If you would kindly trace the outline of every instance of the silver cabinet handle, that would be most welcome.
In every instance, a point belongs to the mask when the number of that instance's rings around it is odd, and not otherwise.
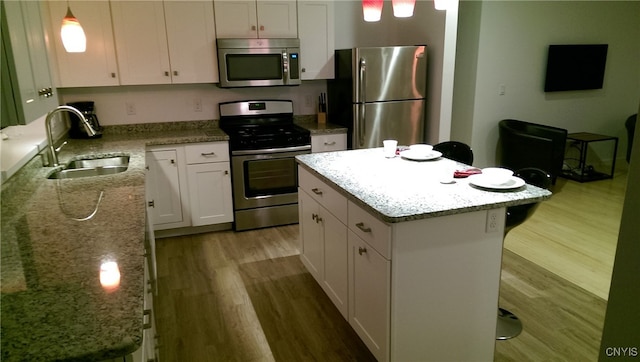
[[[334,141],[330,142],[324,142],[324,145],[327,146],[332,146],[336,144],[336,142]]]
[[[112,72],[111,74],[111,78],[116,78],[116,73]]]
[[[148,201],[148,207],[155,207],[154,202],[154,200],[150,200],[152,201]]]
[[[201,153],[201,156],[206,157],[211,156],[215,156],[215,152],[208,152],[204,153],[205,152]]]
[[[312,220],[316,221],[316,220],[318,216],[317,214],[313,213],[312,214]]]
[[[173,75],[176,76],[180,75],[179,74],[178,71],[173,71]]]
[[[364,247],[359,247],[359,251],[358,249],[359,255],[361,255],[367,252],[367,249]]]
[[[167,70],[166,72],[165,70],[164,75],[168,77],[170,74]]]
[[[356,224],[355,224],[361,231],[366,232],[371,232],[371,228],[367,227],[365,227],[363,222],[361,222]]]
[[[323,193],[320,189],[316,188],[313,188],[312,191],[317,195],[322,195]]]
[[[143,329],[150,329],[152,326],[151,317],[152,319],[152,311],[149,309],[145,309],[143,312]]]

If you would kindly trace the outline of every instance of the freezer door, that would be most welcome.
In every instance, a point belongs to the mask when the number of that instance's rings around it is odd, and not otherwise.
[[[353,76],[355,80],[354,89],[354,103],[409,99],[416,99],[425,98],[426,92],[426,69],[427,59],[425,46],[400,46],[395,47],[356,48],[353,54]]]
[[[425,104],[425,100],[414,100],[358,104],[354,104],[354,114],[355,122],[352,134],[353,140],[352,144],[354,149],[361,148],[373,148],[382,146],[382,141],[386,139],[393,139],[397,140],[399,145],[409,145],[418,143],[422,143],[423,135]]]

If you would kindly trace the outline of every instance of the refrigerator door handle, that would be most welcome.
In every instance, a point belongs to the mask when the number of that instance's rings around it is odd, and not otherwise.
[[[360,110],[356,126],[357,128],[358,142],[360,146],[364,146],[365,128],[366,123],[365,120],[365,108],[366,96],[365,92],[366,86],[365,81],[366,77],[366,62],[364,58],[360,58],[359,65],[359,82],[358,87],[359,99],[359,103]]]

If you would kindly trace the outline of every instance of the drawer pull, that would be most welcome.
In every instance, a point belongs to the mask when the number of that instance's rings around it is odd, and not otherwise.
[[[356,224],[356,228],[357,226],[361,231],[369,233],[370,231],[371,233],[371,228],[367,227],[365,227],[363,222],[361,222]]]
[[[358,249],[359,255],[362,255],[367,252],[367,249],[364,247],[359,247]]]
[[[152,328],[152,324],[151,317],[152,319],[151,313],[153,312],[149,309],[145,309],[143,312],[143,329],[148,329]]]
[[[334,141],[330,142],[324,142],[324,145],[327,146],[332,146],[336,144],[336,142]]]
[[[315,220],[317,219],[318,215],[314,213],[312,215],[312,220],[316,221]]]
[[[211,151],[213,152],[208,152],[204,153],[206,152],[201,153],[201,156],[205,157],[214,156],[215,156],[215,152]]]
[[[316,188],[313,188],[312,191],[317,195],[322,195],[323,193],[320,189]]]

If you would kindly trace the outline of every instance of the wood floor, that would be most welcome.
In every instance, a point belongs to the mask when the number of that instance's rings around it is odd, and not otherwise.
[[[298,254],[298,225],[292,225],[244,232],[218,232],[157,240],[159,294],[156,303],[161,360],[166,361],[374,361],[373,357],[301,263]],[[500,305],[515,313],[524,323],[524,331],[517,338],[496,342],[495,361],[596,361],[606,305],[602,295],[608,287],[615,244],[620,217],[615,210],[621,209],[626,173],[609,180],[582,184],[559,179],[553,198],[539,207],[533,218],[511,232],[505,243],[500,300]],[[591,213],[589,203],[603,196],[605,200]]]

